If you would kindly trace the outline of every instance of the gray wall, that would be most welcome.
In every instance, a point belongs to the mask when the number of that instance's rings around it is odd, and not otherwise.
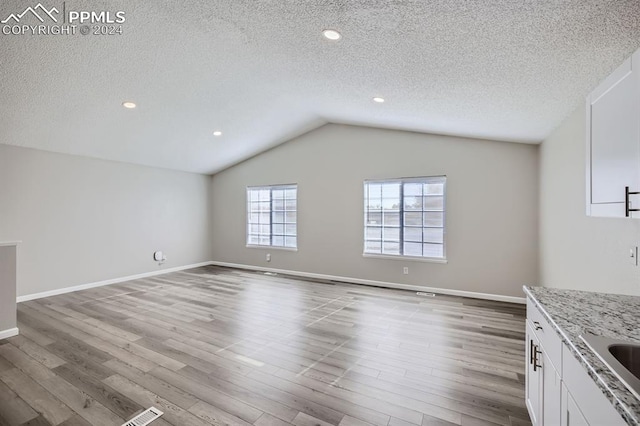
[[[469,139],[340,125],[327,125],[213,176],[213,257],[216,261],[354,278],[512,296],[522,296],[521,285],[538,283],[538,146]],[[447,264],[363,257],[363,179],[439,175],[447,175]],[[298,252],[245,247],[246,185],[298,183]],[[272,262],[266,263],[265,253],[272,253]],[[409,266],[409,275],[402,275],[403,266]]]
[[[629,261],[629,247],[640,243],[640,220],[586,217],[586,144],[585,140],[586,122],[584,107],[580,106],[540,147],[540,270],[541,282],[543,286],[636,295],[640,294],[640,267],[632,266]]]
[[[154,271],[161,269],[151,258],[154,250],[164,250],[169,258],[163,269],[211,260],[210,176],[200,175],[52,153],[4,145],[0,145],[0,240],[22,240],[18,262],[18,296]]]
[[[15,328],[17,320],[16,316],[16,246],[12,245],[3,246],[0,240],[0,333],[7,330]]]

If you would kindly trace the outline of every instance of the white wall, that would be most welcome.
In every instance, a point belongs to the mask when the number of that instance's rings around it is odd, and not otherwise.
[[[0,145],[0,240],[21,240],[18,255],[18,296],[26,295],[94,282],[154,271],[161,269],[151,258],[154,250],[164,250],[169,258],[162,268],[182,266],[211,260],[210,176],[200,175],[52,153],[4,145]]]
[[[213,257],[216,261],[379,281],[512,296],[522,296],[521,285],[538,283],[538,146],[469,139],[340,125],[327,125],[215,175],[213,179]],[[448,265],[415,261],[363,258],[363,179],[439,175],[447,175],[447,242]],[[246,247],[246,185],[298,183],[298,252]],[[268,252],[272,254],[272,261],[267,263],[264,256]],[[402,275],[403,266],[409,266],[409,275]]]
[[[587,217],[585,208],[586,198],[586,144],[585,140],[586,118],[584,107],[580,106],[540,147],[540,268],[541,284],[548,287],[566,288],[636,295],[640,295],[640,267],[634,267],[629,262],[629,247],[640,243],[640,220],[601,218]]]

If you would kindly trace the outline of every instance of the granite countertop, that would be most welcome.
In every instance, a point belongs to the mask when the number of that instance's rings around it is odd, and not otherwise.
[[[640,402],[578,336],[587,333],[640,343],[640,297],[624,295],[524,286],[524,292],[533,300],[540,311],[552,325],[556,327],[556,332],[571,350],[574,356],[580,363],[627,423],[631,425],[640,425]]]

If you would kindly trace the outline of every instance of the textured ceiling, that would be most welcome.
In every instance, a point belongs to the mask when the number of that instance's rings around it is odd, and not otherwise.
[[[609,0],[401,1],[362,0],[292,1],[241,0],[210,1],[65,1],[65,10],[124,11],[123,35],[50,36],[0,35],[0,143],[195,172],[213,173],[327,122],[346,123],[521,142],[540,142],[581,102],[586,94],[640,44],[640,1]],[[0,5],[0,21],[39,2],[4,0]],[[338,29],[344,37],[338,42],[329,42],[320,35],[324,28]],[[43,7],[63,9],[62,1],[42,0]],[[139,108],[127,111],[121,105],[124,100],[135,100]],[[36,18],[26,14],[21,23],[39,24]],[[387,100],[379,105],[370,100],[377,95]],[[211,134],[218,129],[225,133],[219,138]]]

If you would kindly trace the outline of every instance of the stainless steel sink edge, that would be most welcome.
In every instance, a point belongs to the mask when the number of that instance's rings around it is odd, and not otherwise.
[[[615,375],[636,398],[640,401],[640,379],[635,376],[610,353],[609,347],[615,345],[628,345],[635,346],[640,348],[640,343],[633,342],[617,339],[588,334],[578,336],[589,348],[605,365],[611,373]]]

